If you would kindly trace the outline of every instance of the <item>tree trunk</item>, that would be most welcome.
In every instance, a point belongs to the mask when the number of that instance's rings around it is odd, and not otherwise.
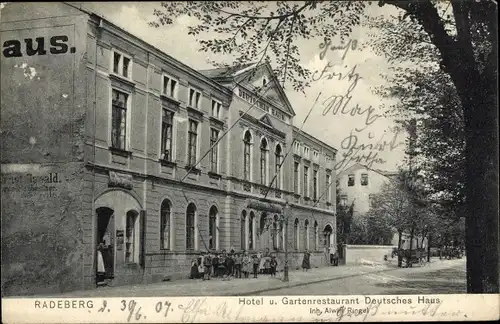
[[[400,230],[398,233],[398,255],[397,253],[398,259],[398,267],[402,268],[402,258],[401,253],[402,237],[402,233]]]
[[[428,235],[427,250],[427,262],[430,262],[431,254],[431,243],[432,235],[430,234]]]
[[[414,232],[414,227],[412,227],[410,233],[410,240],[409,253],[407,263],[407,267],[412,267],[412,250],[413,246]]]

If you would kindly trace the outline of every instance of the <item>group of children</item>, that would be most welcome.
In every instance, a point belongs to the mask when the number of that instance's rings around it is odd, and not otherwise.
[[[255,279],[260,271],[261,260],[264,260],[262,272],[269,274],[273,277],[276,277],[276,270],[278,263],[274,255],[271,256],[267,249],[263,257],[260,252],[250,256],[246,250],[236,254],[232,249],[229,254],[224,250],[220,253],[210,252],[206,252],[194,259],[191,265],[191,272],[190,279],[196,279],[201,278],[204,280],[210,280],[211,277],[220,278],[228,281],[231,277],[236,278],[249,278],[251,272]]]

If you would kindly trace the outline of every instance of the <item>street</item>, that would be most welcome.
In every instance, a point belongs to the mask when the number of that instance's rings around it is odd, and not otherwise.
[[[447,268],[438,268],[431,266],[408,268],[401,268],[388,271],[362,274],[351,277],[332,280],[319,283],[287,288],[259,293],[258,295],[266,296],[275,295],[352,295],[357,294],[361,295],[366,294],[435,294],[458,293],[466,293],[466,282],[465,259],[457,259],[459,260],[435,261],[448,263],[451,266]]]

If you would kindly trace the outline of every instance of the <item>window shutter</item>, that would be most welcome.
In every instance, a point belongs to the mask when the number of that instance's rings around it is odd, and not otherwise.
[[[139,260],[141,268],[145,268],[145,261],[146,241],[146,212],[145,210],[141,210],[140,215],[140,256]]]

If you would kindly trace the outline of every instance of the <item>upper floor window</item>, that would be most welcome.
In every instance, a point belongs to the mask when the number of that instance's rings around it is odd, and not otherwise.
[[[191,167],[196,165],[197,155],[197,143],[198,139],[197,135],[198,127],[198,122],[197,122],[193,120],[189,120],[189,131],[188,146],[189,146],[188,153],[188,163]]]
[[[212,99],[212,116],[218,118],[220,118],[220,114],[222,105],[221,102]]]
[[[263,77],[262,80],[262,85],[264,88],[267,84],[267,80],[266,77]]]
[[[282,152],[281,145],[278,144],[276,147],[275,154],[275,170],[276,180],[275,178],[276,185],[276,189],[281,189],[281,170],[282,156]]]
[[[162,122],[161,145],[161,158],[166,161],[172,161],[173,154],[172,148],[173,144],[173,138],[172,140],[173,132],[173,117],[174,113],[166,109],[163,109],[162,116]]]
[[[348,177],[348,186],[354,186],[355,182],[355,178],[354,174],[349,174]]]
[[[303,187],[304,185],[303,192],[303,193],[305,197],[309,197],[309,189],[308,176],[309,170],[308,166],[304,166],[304,182]]]
[[[128,101],[129,95],[116,89],[112,89],[112,112],[111,143],[112,147],[117,149],[126,150],[126,139],[127,117],[127,111]]]
[[[317,162],[319,161],[319,152],[315,150],[313,152],[313,160]]]
[[[363,186],[367,186],[368,184],[368,174],[364,173],[362,174],[361,175],[361,185]]]
[[[268,151],[268,145],[267,141],[264,137],[261,141],[260,150],[261,155],[260,160],[261,180],[261,184],[266,185],[267,183],[267,167],[268,163],[267,159]]]
[[[299,194],[299,162],[294,162],[294,192],[295,194]]]
[[[345,206],[347,205],[348,197],[347,195],[341,195],[340,198],[340,204],[341,206]]]
[[[251,148],[252,136],[250,132],[251,131],[246,131],[244,137],[244,180],[249,181],[250,181],[251,171]]]
[[[189,107],[200,109],[201,105],[201,98],[202,96],[200,91],[196,90],[191,88],[190,90],[189,88]]]
[[[331,201],[331,176],[330,174],[326,174],[326,180],[325,187],[327,194],[327,196],[326,201],[329,202]]]
[[[113,73],[122,76],[126,78],[131,78],[131,62],[132,62],[130,57],[118,52],[114,51],[113,52]]]
[[[373,194],[369,194],[369,206],[373,208],[374,206],[375,208],[375,195]]]
[[[210,154],[210,166],[211,172],[217,173],[218,171],[218,144],[216,144],[218,140],[219,132],[219,130],[212,128],[211,127],[210,145],[211,149]]]
[[[310,148],[306,146],[304,146],[303,151],[304,149],[304,153],[303,157],[307,159],[311,158],[310,157]]]
[[[294,153],[298,155],[301,155],[300,147],[300,143],[296,141],[294,143]]]
[[[313,199],[316,200],[318,199],[318,172],[317,170],[313,170]]]
[[[178,81],[171,77],[164,74],[163,79],[163,94],[172,98],[177,99],[177,95]]]

